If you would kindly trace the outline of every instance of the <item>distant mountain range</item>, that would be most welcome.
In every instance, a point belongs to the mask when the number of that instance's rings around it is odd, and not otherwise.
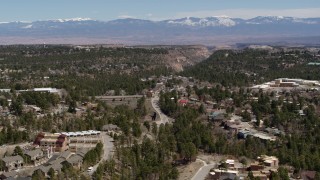
[[[225,16],[217,16],[204,18],[189,17],[178,19],[174,19],[159,21],[154,21],[139,19],[120,19],[108,21],[100,21],[87,18],[62,19],[30,22],[0,22],[0,44],[4,44],[21,43],[25,44],[34,43],[52,43],[77,44],[96,43],[111,44],[115,43],[132,44],[204,44],[208,45],[225,44],[254,42],[279,43],[316,44],[320,42],[320,18],[299,18],[276,16],[260,16],[250,19],[232,18]]]

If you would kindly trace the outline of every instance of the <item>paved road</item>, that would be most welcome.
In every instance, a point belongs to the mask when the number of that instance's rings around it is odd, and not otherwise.
[[[114,142],[113,138],[108,135],[106,134],[108,133],[103,133],[102,138],[102,139],[104,146],[104,155],[102,159],[105,160],[106,160],[110,159],[113,153],[113,149],[114,147],[113,140]]]
[[[214,168],[215,167],[215,163],[208,164],[204,161],[200,159],[197,159],[197,161],[200,161],[204,163],[202,164],[204,164],[192,178],[191,180],[204,180],[206,176],[207,176],[210,171],[210,169]]]
[[[105,161],[106,160],[110,159],[112,157],[114,145],[113,142],[113,138],[108,135],[107,134],[106,132],[102,132],[101,135],[103,146],[104,152],[103,156],[99,162],[99,163],[97,163],[94,167],[93,165],[93,170],[89,172],[90,177],[96,170],[100,163],[101,163]]]
[[[156,121],[157,125],[160,126],[162,124],[169,123],[169,117],[162,113],[162,112],[159,106],[159,91],[157,91],[153,94],[155,95],[151,98],[151,102],[152,106],[155,110],[160,118],[160,121]]]
[[[107,100],[118,99],[122,99],[126,98],[130,99],[137,98],[141,98],[144,96],[142,95],[127,95],[125,96],[95,96],[96,99],[103,100]]]

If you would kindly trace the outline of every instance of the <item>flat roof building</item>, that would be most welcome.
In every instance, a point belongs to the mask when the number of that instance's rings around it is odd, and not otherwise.
[[[38,92],[43,92],[54,93],[58,93],[58,90],[55,88],[34,88],[33,91]]]

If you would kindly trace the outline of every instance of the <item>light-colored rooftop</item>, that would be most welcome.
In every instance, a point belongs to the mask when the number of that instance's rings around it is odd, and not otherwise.
[[[8,156],[1,159],[6,163],[8,163],[16,161],[23,161],[23,158],[19,155],[15,156]]]
[[[25,154],[30,156],[31,157],[38,155],[43,151],[40,149],[34,149],[36,150],[29,151],[26,153]]]
[[[239,172],[235,170],[231,170],[227,169],[228,170],[220,169],[214,169],[214,172],[219,173],[217,172],[221,173],[219,172],[224,173],[238,174]]]
[[[59,91],[55,88],[34,88],[33,91],[40,92],[45,92],[56,93]]]

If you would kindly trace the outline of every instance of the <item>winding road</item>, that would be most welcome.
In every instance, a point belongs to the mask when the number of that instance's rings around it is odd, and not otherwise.
[[[159,91],[156,91],[151,99],[151,102],[152,106],[155,110],[159,116],[160,117],[160,121],[156,121],[157,125],[159,126],[162,124],[168,123],[170,122],[170,118],[164,114],[162,112],[159,106]],[[191,180],[204,180],[212,168],[213,168],[217,165],[214,163],[212,163],[208,164],[204,161],[200,159],[197,159],[197,161],[201,161],[204,164],[197,172],[192,178]]]
[[[161,121],[156,121],[157,125],[160,126],[162,124],[169,123],[169,117],[167,115],[163,114],[159,106],[159,91],[157,91],[153,94],[155,95],[151,98],[151,102],[152,106],[155,110],[159,116],[160,120]]]

